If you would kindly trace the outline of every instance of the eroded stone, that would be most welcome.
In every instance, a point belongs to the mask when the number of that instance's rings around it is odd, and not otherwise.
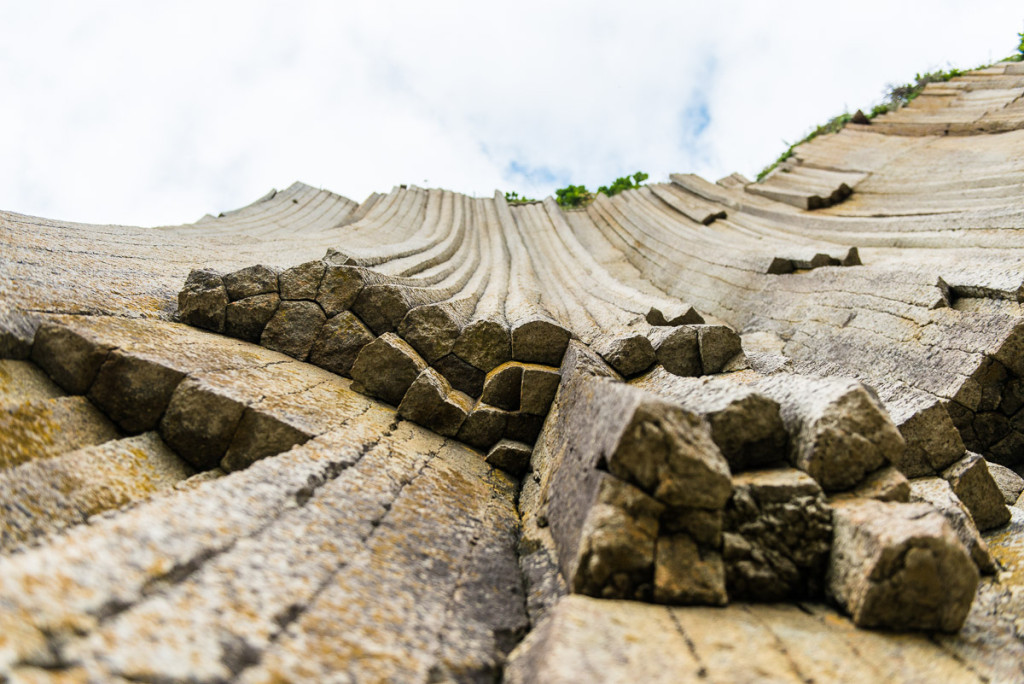
[[[958,631],[965,621],[979,581],[979,573],[969,553],[945,518],[930,505],[921,503],[886,503],[870,500],[850,500],[833,505],[834,536],[826,582],[830,593],[861,627]]]

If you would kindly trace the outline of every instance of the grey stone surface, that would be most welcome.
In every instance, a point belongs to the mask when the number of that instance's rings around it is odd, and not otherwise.
[[[983,581],[960,632],[915,634],[863,629],[817,602],[674,608],[570,596],[562,555],[576,560],[581,526],[592,592],[676,602],[721,602],[731,575],[727,504],[710,506],[679,482],[708,482],[658,454],[714,443],[731,469],[767,467],[784,450],[823,481],[833,509],[907,510],[908,477],[929,478],[969,464],[952,478],[979,517],[1008,490],[971,483],[984,470],[964,449],[1016,469],[1024,452],[1023,232],[1020,193],[1024,77],[1001,63],[928,87],[911,105],[806,143],[763,183],[734,174],[713,183],[685,173],[565,211],[551,199],[520,204],[404,185],[357,202],[300,183],[191,226],[86,226],[0,211],[0,356],[31,356],[37,324],[59,323],[75,332],[37,355],[52,376],[102,389],[102,409],[123,419],[150,410],[115,395],[118,382],[151,399],[168,383],[146,381],[154,366],[183,374],[157,427],[207,467],[218,458],[225,466],[170,486],[132,450],[112,451],[123,435],[86,396],[65,397],[21,367],[0,375],[0,475],[34,472],[3,498],[9,520],[41,531],[37,547],[0,555],[0,679],[15,681],[778,681],[1009,682],[1023,679],[1021,508],[983,538],[1000,572]],[[325,318],[361,315],[369,332],[392,332],[418,354],[409,383],[430,367],[457,390],[479,398],[487,372],[513,359],[525,366],[517,411],[476,403],[450,442],[352,390],[349,380],[250,343],[168,322],[183,319],[220,332],[246,290],[322,305]],[[943,627],[961,580],[931,576],[959,565],[949,539],[975,544],[950,483],[932,478],[945,509],[853,525],[855,543],[838,542],[855,589],[842,602],[863,621],[894,614]],[[664,342],[678,326],[697,331],[697,346],[682,344],[629,388],[620,382],[634,370],[605,349],[616,370],[591,351],[609,338]],[[804,547],[785,536],[801,514],[764,505],[755,519],[772,520],[741,555],[755,577],[787,577],[769,559]],[[768,397],[740,354],[720,366],[700,330],[740,331],[757,373],[785,376],[793,398]],[[487,464],[483,453],[502,438],[530,439],[546,423],[520,483]],[[812,386],[823,378],[854,378],[868,410]],[[325,367],[351,367],[367,332],[350,346],[325,349]],[[569,339],[577,381],[554,376]],[[70,458],[95,439],[110,461]],[[95,379],[114,353],[132,368]],[[530,627],[534,632],[505,668],[506,654]],[[528,391],[529,364],[538,363],[540,384]],[[363,375],[392,372],[374,361]],[[207,270],[181,291],[190,270]],[[74,504],[60,509],[62,486]]]

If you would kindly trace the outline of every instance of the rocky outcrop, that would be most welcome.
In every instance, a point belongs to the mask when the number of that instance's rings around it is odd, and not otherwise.
[[[998,65],[928,88],[911,106],[806,143],[760,184],[735,174],[713,183],[687,173],[566,211],[550,200],[520,204],[404,185],[357,202],[300,183],[221,216],[155,229],[70,224],[0,212],[0,680],[25,681],[652,681],[1017,681],[1023,678],[1021,512],[1024,397],[1024,245],[1019,179],[1024,170],[1024,75],[1013,65]]]

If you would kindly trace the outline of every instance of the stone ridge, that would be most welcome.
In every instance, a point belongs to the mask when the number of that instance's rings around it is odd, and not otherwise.
[[[404,185],[357,202],[300,184],[194,225],[148,229],[70,224],[0,212],[0,663],[3,681],[741,681],[1023,681],[1024,512],[1024,391],[1024,232],[1020,178],[1024,176],[1024,70],[1002,63],[928,88],[909,107],[805,144],[760,184],[734,174],[713,183],[685,173],[566,212],[550,200],[521,205]]]

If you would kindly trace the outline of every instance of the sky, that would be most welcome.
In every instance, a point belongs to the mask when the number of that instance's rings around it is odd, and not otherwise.
[[[881,102],[886,86],[937,68],[979,66],[1013,54],[1024,26],[1024,8],[1019,1],[835,2],[602,2],[385,2],[246,1],[106,2],[0,0],[0,209],[63,220],[138,225],[173,225],[239,207],[297,180],[356,199],[405,183],[488,196],[496,189],[541,198],[570,183],[595,187],[640,170],[659,182],[675,172],[694,172],[713,180],[736,171],[752,178],[790,144],[833,116]]]

